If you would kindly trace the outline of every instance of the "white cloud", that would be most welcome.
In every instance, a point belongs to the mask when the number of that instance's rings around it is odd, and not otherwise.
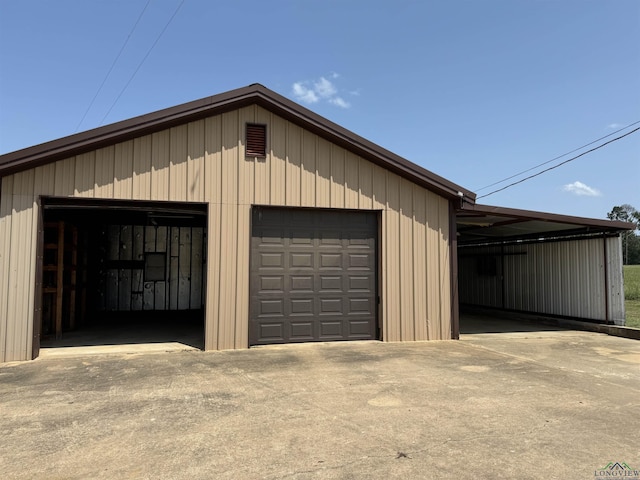
[[[292,93],[294,98],[302,103],[311,104],[324,100],[333,105],[343,108],[350,108],[351,104],[338,95],[338,89],[332,81],[323,76],[318,79],[313,81],[301,81],[293,83],[292,88]],[[328,76],[332,79],[336,79],[341,76],[337,73],[333,72]]]
[[[293,94],[296,99],[305,103],[309,103],[309,104],[318,102],[319,98],[314,91],[308,88],[300,82],[293,83]]]
[[[580,196],[601,196],[601,194],[598,190],[587,185],[579,181],[572,182],[574,183],[564,185],[563,190],[574,194]]]
[[[320,97],[330,99],[337,93],[335,86],[330,81],[323,77],[321,77],[318,81],[314,83],[314,90]]]
[[[335,97],[331,99],[328,101],[334,105],[338,106],[342,108],[349,108],[350,104],[340,97]]]
[[[623,125],[618,123],[612,123],[607,126],[608,129],[617,129],[623,127]]]

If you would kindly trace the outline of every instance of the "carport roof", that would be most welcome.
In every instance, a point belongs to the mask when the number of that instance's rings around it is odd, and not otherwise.
[[[614,233],[622,231],[636,229],[634,224],[625,222],[578,217],[478,204],[465,204],[457,213],[457,228],[459,244],[479,244],[521,240],[531,240],[583,235]]]
[[[256,104],[366,159],[438,194],[450,199],[462,197],[469,202],[475,202],[476,194],[381,147],[311,111],[259,84],[253,84],[248,86],[119,122],[83,132],[0,156],[0,177],[15,173],[151,133],[189,122],[216,115],[250,105]]]

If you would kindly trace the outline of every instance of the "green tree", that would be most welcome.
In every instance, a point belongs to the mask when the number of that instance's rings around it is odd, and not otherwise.
[[[622,205],[613,207],[612,211],[606,215],[611,220],[615,220],[633,223],[637,228],[632,231],[626,231],[622,233],[623,264],[627,265],[634,264],[640,264],[640,238],[636,233],[640,228],[640,212],[627,203]]]

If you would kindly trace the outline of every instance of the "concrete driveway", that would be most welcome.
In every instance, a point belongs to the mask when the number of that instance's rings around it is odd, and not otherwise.
[[[224,352],[188,351],[161,353],[54,356],[30,362],[0,366],[0,470],[3,479],[164,479],[368,479],[372,478],[589,479],[606,476],[602,469],[613,461],[640,470],[640,342],[594,333],[552,329],[462,335],[462,341],[392,344],[369,342],[293,345]]]

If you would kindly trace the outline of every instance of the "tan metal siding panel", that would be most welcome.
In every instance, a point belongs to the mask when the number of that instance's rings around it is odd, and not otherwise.
[[[35,174],[33,169],[15,174],[14,178],[13,193],[12,226],[10,238],[11,246],[11,256],[9,260],[8,279],[9,290],[7,315],[9,320],[6,335],[6,348],[5,357],[6,361],[21,360],[30,358],[31,344],[31,337],[27,334],[30,330],[29,324],[33,322],[33,292],[35,281],[35,246],[34,217],[35,211],[33,197],[33,191]]]
[[[387,201],[387,171],[375,165],[373,168],[373,201],[372,201],[374,209],[385,209]]]
[[[205,340],[205,349],[219,349],[220,291],[220,284],[221,228],[220,224],[221,212],[222,168],[222,131],[221,116],[205,119],[205,160],[206,164],[205,175],[205,200],[209,202],[207,236],[208,240],[207,251],[206,295],[205,304],[206,313]]]
[[[205,162],[206,166],[205,173],[205,200],[213,204],[221,204],[222,173],[221,169],[222,165],[222,134],[220,116],[206,119],[205,126]]]
[[[317,144],[316,177],[316,206],[331,206],[331,144],[327,141],[318,137]]]
[[[312,207],[316,205],[316,166],[317,144],[317,136],[305,130],[302,130],[302,148],[301,171],[301,206]]]
[[[384,288],[385,304],[383,325],[386,333],[385,341],[402,341],[401,330],[400,294],[400,244],[399,239],[400,219],[399,178],[395,175],[388,175],[386,191],[387,197],[387,209],[384,213],[385,219],[385,227],[383,231],[383,248],[385,252],[385,273]]]
[[[285,201],[287,206],[300,206],[301,198],[301,138],[302,128],[287,122],[286,139],[286,163],[285,167],[286,189],[286,196]]]
[[[346,152],[345,161],[345,208],[351,208],[355,209],[359,208],[359,158],[350,152]]]
[[[250,301],[249,297],[250,249],[250,242],[251,238],[250,227],[251,217],[250,215],[251,209],[250,205],[239,205],[237,212],[237,262],[236,267],[237,277],[236,288],[235,325],[234,348],[248,348],[249,329],[249,307]]]
[[[188,123],[187,162],[187,176],[188,180],[187,197],[187,201],[195,201],[200,202],[204,200],[204,179],[205,175],[204,150],[205,146],[204,135],[205,120]]]
[[[9,315],[9,300],[10,270],[12,254],[12,249],[11,237],[13,221],[12,213],[13,209],[13,192],[14,176],[8,176],[0,179],[2,183],[0,191],[0,270],[3,273],[0,276],[0,362],[8,361],[6,354],[7,344],[7,331],[11,322]]]
[[[253,204],[254,198],[254,188],[255,183],[254,174],[254,166],[255,160],[252,158],[247,158],[245,152],[244,139],[246,136],[246,124],[255,121],[254,106],[239,110],[238,129],[242,138],[238,150],[238,197],[237,201],[239,205],[249,205]]]
[[[438,197],[428,193],[427,208],[427,291],[428,328],[430,341],[440,339],[440,328],[439,285],[441,280],[440,273],[441,266],[439,259],[440,254],[439,243],[439,228]]]
[[[115,148],[112,146],[96,150],[95,180],[94,195],[98,198],[113,198],[115,155]]]
[[[222,186],[220,228],[220,297],[218,349],[229,349],[234,348],[235,342],[236,308],[236,298],[237,264],[239,251],[237,247],[238,237],[238,230],[237,226],[238,218],[237,193],[238,189],[238,142],[239,138],[238,125],[238,111],[225,113],[222,122]]]
[[[439,256],[440,260],[439,275],[439,296],[438,301],[440,308],[439,320],[440,330],[440,335],[439,339],[451,339],[451,283],[450,279],[451,271],[451,263],[449,243],[450,228],[449,227],[449,202],[442,197],[438,197],[439,209],[438,224],[439,222]]]
[[[187,136],[188,130],[186,124],[170,128],[170,152],[169,175],[169,201],[186,201],[187,197],[186,192],[188,188],[187,175]]]
[[[344,194],[345,187],[344,158],[345,154],[344,149],[335,145],[331,145],[331,183],[330,187],[331,191],[330,198],[332,208],[344,208]]]
[[[148,135],[134,139],[133,154],[133,198],[137,200],[146,200],[151,199],[151,183],[152,145],[152,135]]]
[[[362,209],[373,209],[373,165],[369,162],[361,158],[360,157],[358,171],[359,171],[358,188],[358,207]]]
[[[75,157],[55,162],[56,169],[55,170],[55,196],[73,196],[75,189],[74,185],[75,177]]]
[[[170,132],[167,130],[152,134],[152,155],[151,178],[151,200],[169,200],[169,179],[170,157]]]
[[[49,164],[35,168],[34,193],[35,197],[42,195],[53,195],[55,192],[55,164]]]
[[[413,290],[415,333],[415,340],[429,340],[427,325],[427,283],[426,258],[427,254],[426,233],[426,190],[416,185],[412,185],[413,195]]]
[[[286,184],[285,180],[286,176],[286,127],[287,123],[279,117],[274,115],[272,119],[271,128],[271,168],[270,172],[271,178],[270,182],[271,190],[270,205],[286,205]]]
[[[74,196],[83,197],[94,197],[95,177],[95,151],[79,155],[76,158],[76,165],[74,191]]]
[[[115,156],[114,171],[115,175],[114,182],[114,198],[121,199],[129,199],[133,198],[133,182],[132,178],[133,166],[133,140],[121,143],[115,145]]]
[[[220,303],[220,277],[221,235],[221,227],[220,222],[221,218],[220,203],[216,204],[210,203],[208,213],[207,243],[206,288],[207,288],[205,302],[206,319],[205,324],[205,349],[219,349]]]
[[[399,203],[400,208],[399,221],[399,236],[398,240],[399,248],[399,262],[398,281],[400,297],[400,341],[410,341],[415,339],[414,284],[414,275],[413,266],[414,262],[413,239],[413,205],[412,184],[402,178],[399,182]]]
[[[218,349],[234,349],[236,321],[248,322],[248,318],[239,319],[236,315],[237,271],[238,255],[244,253],[237,250],[237,235],[238,207],[234,205],[223,204],[221,208],[220,227],[220,248],[221,254],[219,270],[220,274],[219,295],[220,301]]]
[[[254,183],[255,192],[254,200],[256,204],[265,205],[269,203],[271,189],[270,180],[271,159],[273,155],[270,153],[271,145],[271,113],[261,108],[256,108],[256,112],[255,123],[267,125],[266,132],[266,136],[267,154],[265,158],[258,158],[254,163]]]

